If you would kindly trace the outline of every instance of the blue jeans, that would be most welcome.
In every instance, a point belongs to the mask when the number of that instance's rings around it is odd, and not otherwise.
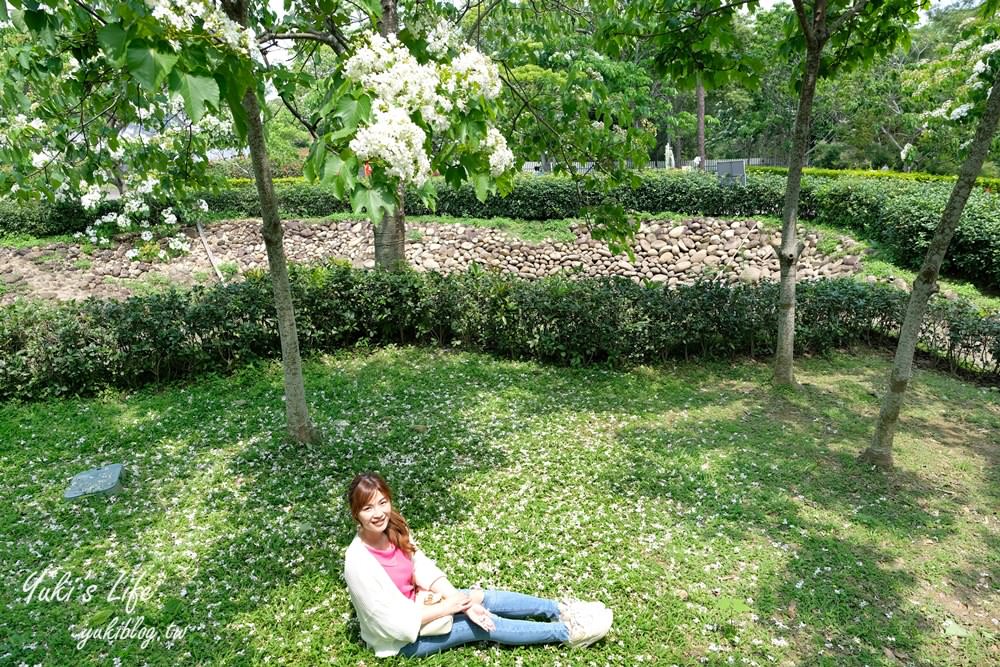
[[[569,631],[565,624],[558,621],[559,610],[557,602],[522,594],[502,591],[486,590],[482,605],[488,610],[496,628],[489,632],[474,623],[464,614],[454,614],[452,631],[444,635],[421,637],[401,648],[399,654],[408,657],[422,657],[453,647],[477,641],[490,641],[505,645],[518,646],[566,642],[569,638]],[[549,619],[545,622],[524,620],[531,617],[541,617]]]

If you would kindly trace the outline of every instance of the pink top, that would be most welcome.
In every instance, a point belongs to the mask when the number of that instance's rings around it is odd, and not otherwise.
[[[409,556],[395,545],[391,545],[388,550],[378,550],[366,545],[367,549],[371,552],[377,561],[386,571],[393,582],[404,596],[415,601],[416,594],[413,582],[414,566]]]

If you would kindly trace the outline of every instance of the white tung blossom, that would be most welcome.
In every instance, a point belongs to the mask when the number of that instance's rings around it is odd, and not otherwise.
[[[906,143],[901,150],[900,155],[901,161],[906,162],[907,159],[913,148],[912,143]]]
[[[363,161],[378,160],[384,163],[389,174],[407,182],[412,182],[419,187],[430,178],[430,162],[424,146],[426,134],[409,116],[403,108],[382,106],[376,109],[374,122],[368,126],[359,129],[355,137],[350,143],[350,148]]]
[[[99,184],[88,185],[85,193],[81,197],[80,203],[85,209],[90,210],[94,209],[103,198],[103,192]],[[81,181],[80,189],[83,190],[86,183],[85,181]]]
[[[187,236],[180,233],[175,236],[168,239],[168,245],[170,249],[179,252],[187,253],[190,252],[190,242]]]
[[[497,66],[486,56],[471,46],[465,45],[460,53],[452,62],[450,66],[442,68],[442,82],[449,93],[456,94],[467,99],[480,95],[489,100],[497,98],[502,90],[502,84]]]
[[[514,161],[514,157],[512,152],[508,147],[505,137],[495,128],[490,127],[488,130],[485,142],[486,147],[490,154],[489,159],[491,175],[495,177],[510,169]]]
[[[163,224],[172,226],[177,224],[177,218],[171,207],[167,207],[169,208],[164,209],[161,214],[163,219]]]
[[[979,55],[988,55],[1000,50],[1000,40],[997,40],[986,44],[979,48]]]
[[[488,58],[469,45],[464,45],[454,59],[447,63],[430,62],[421,64],[393,34],[386,37],[366,31],[353,56],[344,63],[344,74],[373,94],[373,120],[359,129],[350,144],[351,149],[364,161],[379,160],[390,175],[421,186],[430,176],[430,158],[427,153],[427,135],[411,114],[418,114],[424,126],[435,132],[447,130],[450,120],[448,115],[456,109],[463,111],[477,98],[495,99],[502,89],[497,66]],[[490,169],[494,176],[501,174],[513,165],[513,156],[500,132],[491,128],[483,144],[489,152]],[[446,55],[457,37],[445,21],[433,29],[429,38],[431,53],[438,56]]]
[[[440,80],[437,69],[433,63],[421,65],[394,35],[385,38],[377,34],[368,34],[364,43],[345,64],[345,75],[360,83],[386,104],[404,108],[409,112],[420,112],[422,117],[436,130],[444,130],[448,122],[444,114],[451,110],[451,103],[437,93]]]
[[[428,52],[437,57],[443,57],[458,41],[458,36],[448,21],[443,19],[427,34],[427,44]]]
[[[925,114],[927,117],[934,118],[945,118],[948,114],[948,110],[952,104],[952,100],[948,100],[936,109],[932,111]]]
[[[199,22],[205,32],[214,37],[237,53],[248,55],[260,63],[263,58],[258,46],[255,33],[250,28],[246,28],[231,19],[211,0],[146,0],[146,5],[150,8],[152,16],[161,23],[181,32],[192,32]]]
[[[970,103],[965,103],[956,108],[950,113],[949,118],[951,120],[958,120],[966,116],[971,109],[973,105]]]

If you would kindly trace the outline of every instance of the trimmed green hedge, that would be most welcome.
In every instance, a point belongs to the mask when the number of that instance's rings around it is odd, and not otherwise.
[[[452,275],[360,271],[338,264],[314,267],[293,267],[292,280],[300,345],[304,353],[330,351],[354,345],[417,344],[455,345],[508,357],[566,364],[606,363],[624,367],[682,357],[760,356],[773,354],[776,323],[777,284],[730,287],[711,282],[675,289],[636,284],[623,278],[576,280],[558,276],[530,282],[476,269]],[[280,348],[272,294],[267,274],[259,273],[238,284],[136,297],[123,302],[96,299],[45,306],[18,302],[0,310],[0,399],[28,399],[91,393],[107,387],[133,387],[210,372],[226,371],[251,360],[279,358]],[[801,283],[798,292],[796,343],[800,352],[820,353],[838,347],[883,341],[897,330],[906,304],[906,294],[889,287],[837,280]],[[969,304],[936,299],[931,306],[922,342],[953,368],[972,362],[982,375],[996,379],[1000,373],[1000,315],[984,318]],[[931,331],[948,331],[931,339]]]
[[[817,201],[816,221],[857,232],[861,235],[881,242],[900,264],[916,269],[920,266],[952,189],[949,183],[882,182],[860,179],[830,179],[812,184],[810,195]],[[977,187],[971,194],[958,227],[950,245],[943,269],[946,273],[965,277],[981,285],[1000,286],[1000,199]]]
[[[953,185],[949,182],[860,177],[831,177],[806,175],[803,180],[799,216],[850,230],[882,243],[903,266],[918,268]],[[767,172],[749,174],[746,186],[723,186],[710,174],[676,171],[646,172],[638,189],[623,188],[612,195],[628,210],[655,213],[669,211],[689,214],[742,216],[779,215],[783,204],[785,177]],[[597,203],[594,193],[580,193],[569,178],[525,176],[517,179],[514,191],[507,198],[491,197],[484,203],[478,201],[471,186],[453,188],[440,182],[437,213],[459,217],[543,220],[579,217],[585,205]],[[944,268],[945,273],[967,278],[985,287],[1000,287],[1000,198],[979,187],[973,193],[951,247]],[[0,206],[0,232],[23,231],[38,235],[71,233],[83,229],[94,217],[73,206],[48,207],[39,204],[20,217]],[[329,189],[304,183],[301,179],[278,179],[275,184],[280,208],[286,216],[319,217],[349,210],[346,204],[336,199]],[[255,188],[251,181],[233,181],[231,187],[218,193],[203,194],[211,210],[237,216],[258,216],[260,209]],[[412,192],[407,198],[406,209],[409,214],[428,214],[428,210]]]
[[[807,176],[815,176],[831,178],[854,177],[862,178],[930,182],[949,182],[954,183],[957,177],[953,175],[932,174],[924,172],[902,172],[887,170],[833,169],[808,167],[803,169],[803,174]],[[747,168],[749,173],[767,173],[785,176],[787,172],[787,167],[768,166],[752,166]],[[978,185],[987,187],[992,190],[1000,189],[1000,178],[981,177],[976,180]]]

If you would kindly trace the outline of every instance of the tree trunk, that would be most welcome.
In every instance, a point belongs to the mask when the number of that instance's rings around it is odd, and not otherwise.
[[[392,270],[397,270],[406,266],[405,247],[405,186],[400,185],[396,194],[396,211],[392,214],[384,214],[382,222],[374,227],[374,242],[376,267]]]
[[[794,352],[796,272],[798,258],[805,246],[796,239],[797,212],[801,185],[802,169],[809,142],[811,113],[819,69],[822,44],[809,47],[794,130],[794,141],[789,163],[782,221],[782,235],[780,248],[776,248],[778,256],[781,276],[780,280],[777,340],[774,367],[774,384],[779,385],[794,386],[793,360]]]
[[[683,150],[683,143],[680,129],[676,129],[675,144],[675,159],[678,166],[683,168],[684,164],[682,148]],[[679,96],[673,98],[672,104],[673,110],[675,115],[680,113],[683,107],[682,102]]]
[[[892,468],[892,444],[905,392],[912,377],[912,363],[920,329],[930,296],[938,290],[936,282],[940,268],[965,206],[988,153],[1000,119],[1000,76],[995,81],[967,157],[947,203],[920,270],[915,280],[902,325],[889,381],[871,442],[859,459],[862,463],[875,465],[887,470]]]
[[[283,244],[283,232],[278,212],[264,136],[261,114],[254,88],[245,93],[242,103],[248,115],[247,132],[252,165],[262,213],[261,231],[265,243],[276,308],[283,367],[286,418],[289,435],[295,442],[314,442],[317,434],[311,423],[306,401],[294,311]],[[244,2],[227,2],[224,6],[229,17],[246,26],[246,11]]]
[[[378,24],[379,32],[382,37],[387,37],[391,34],[396,34],[398,31],[398,13],[397,0],[381,0],[382,16]]]
[[[244,97],[243,105],[248,115],[248,138],[255,181],[261,206],[262,220],[261,230],[265,245],[272,282],[280,339],[284,380],[285,406],[288,432],[293,440],[299,442],[313,442],[317,436],[312,426],[305,397],[304,383],[294,311],[283,244],[283,231],[277,209],[272,177],[264,141],[263,127],[255,90],[248,90]]]
[[[381,222],[374,227],[374,246],[376,267],[392,270],[398,270],[406,265],[405,250],[405,186],[401,185],[397,191],[395,213],[385,214]],[[378,26],[380,34],[384,37],[397,33],[399,25],[397,0],[381,0],[382,16]]]
[[[700,73],[697,79],[696,89],[697,105],[697,138],[699,162],[699,168],[703,170],[706,169],[705,125],[705,90]]]
[[[548,152],[543,152],[541,156],[540,168],[541,174],[548,174],[552,172],[552,162]]]

